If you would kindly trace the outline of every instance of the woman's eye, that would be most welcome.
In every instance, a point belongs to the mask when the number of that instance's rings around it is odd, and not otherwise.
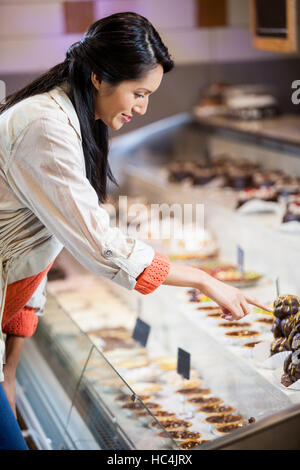
[[[139,98],[144,98],[144,95],[143,95],[136,93],[135,92],[135,96]]]

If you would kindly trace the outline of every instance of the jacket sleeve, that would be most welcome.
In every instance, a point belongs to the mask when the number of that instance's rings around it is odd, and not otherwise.
[[[32,336],[35,332],[37,327],[38,321],[38,317],[35,312],[35,309],[30,307],[24,307],[15,315],[9,320],[3,324],[3,333],[13,335],[15,336],[28,337]]]
[[[5,172],[8,183],[22,203],[32,211],[46,227],[72,254],[83,265],[100,276],[104,276],[129,289],[133,289],[136,284],[136,279],[152,262],[154,255],[154,250],[148,245],[123,233],[119,228],[111,227],[108,213],[99,205],[97,195],[85,175],[84,157],[81,144],[73,128],[65,122],[51,116],[37,119],[25,128],[17,138],[12,148]]]
[[[142,273],[138,276],[137,281],[135,288],[138,292],[145,295],[151,293],[155,290],[164,282],[168,275],[170,268],[170,262],[168,257],[160,253],[156,252],[152,262]]]

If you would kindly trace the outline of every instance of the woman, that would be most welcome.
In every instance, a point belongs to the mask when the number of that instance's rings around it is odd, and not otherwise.
[[[150,94],[157,90],[164,74],[173,68],[173,63],[157,32],[145,18],[133,13],[120,13],[100,20],[91,25],[81,41],[71,46],[66,55],[66,59],[20,91],[8,97],[0,111],[0,231],[1,306],[2,328],[7,337],[3,389],[13,409],[15,405],[14,376],[24,337],[32,335],[37,325],[36,311],[43,308],[42,283],[55,258],[64,246],[85,266],[94,272],[130,289],[135,289],[144,294],[150,293],[161,284],[199,288],[220,305],[227,319],[240,319],[249,312],[248,303],[260,305],[258,301],[245,296],[241,292],[214,279],[204,272],[194,268],[171,263],[166,256],[154,252],[150,246],[127,236],[118,229],[109,226],[109,216],[99,204],[106,200],[107,179],[115,182],[108,163],[108,127],[117,131],[136,114],[143,115],[146,111]],[[0,429],[0,448],[8,445],[4,441],[5,431]],[[20,440],[9,444],[20,449]],[[5,400],[2,392],[1,401]]]

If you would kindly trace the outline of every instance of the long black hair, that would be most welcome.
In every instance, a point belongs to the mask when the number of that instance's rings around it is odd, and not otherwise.
[[[55,87],[66,83],[68,87],[68,95],[73,104],[79,119],[81,129],[83,150],[87,177],[97,193],[100,202],[104,202],[107,194],[107,178],[116,183],[108,162],[108,128],[101,119],[95,120],[94,109],[94,102],[96,95],[96,90],[91,80],[91,73],[94,72],[98,79],[106,82],[113,87],[126,80],[138,80],[159,64],[163,67],[164,73],[170,71],[174,65],[166,47],[163,43],[158,33],[149,21],[144,17],[132,12],[124,12],[111,15],[97,21],[90,26],[80,41],[72,45],[68,50],[64,62],[58,64],[19,91],[8,96],[4,104],[0,106],[0,114],[15,104],[26,98],[49,91]]]

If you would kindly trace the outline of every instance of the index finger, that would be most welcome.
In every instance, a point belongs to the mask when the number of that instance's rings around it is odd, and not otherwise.
[[[273,313],[273,308],[269,306],[264,304],[257,299],[252,297],[245,296],[247,302],[262,309],[267,311],[268,312]]]

